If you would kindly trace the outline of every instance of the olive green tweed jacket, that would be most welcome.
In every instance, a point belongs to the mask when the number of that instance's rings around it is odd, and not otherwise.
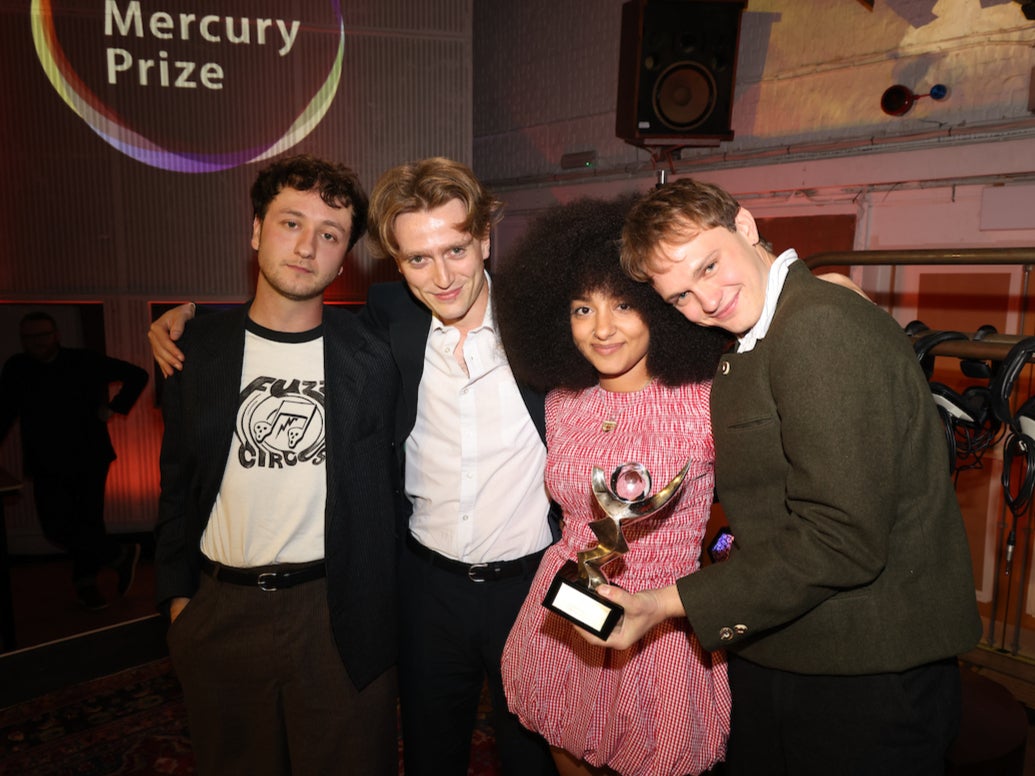
[[[724,648],[765,666],[794,672],[838,675],[898,671],[964,652],[975,645],[980,635],[970,552],[948,469],[945,435],[927,384],[903,329],[881,309],[852,292],[814,278],[801,261],[791,266],[770,330],[751,352],[723,356],[712,390],[712,413],[717,462],[717,494],[737,541],[731,558],[676,583],[687,615],[702,644],[709,649]]]

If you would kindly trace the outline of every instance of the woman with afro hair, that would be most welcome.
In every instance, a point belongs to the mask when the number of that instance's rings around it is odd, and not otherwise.
[[[610,582],[631,591],[667,585],[697,569],[713,496],[713,445],[709,417],[710,380],[728,340],[724,333],[693,326],[648,286],[630,279],[620,269],[618,240],[631,197],[615,201],[582,200],[548,209],[530,228],[493,277],[493,302],[498,327],[512,370],[519,381],[548,391],[546,488],[565,513],[560,541],[548,549],[503,652],[503,677],[510,710],[551,744],[560,774],[621,774],[625,776],[678,776],[703,773],[723,759],[729,728],[730,701],[724,654],[704,652],[686,621],[667,620],[632,648],[620,652],[588,644],[568,621],[541,605],[559,567],[597,541],[587,524],[601,516],[589,486],[593,466],[609,473],[626,462],[643,463],[655,483],[667,483],[690,461],[683,489],[663,510],[624,529],[630,550],[604,568]]]

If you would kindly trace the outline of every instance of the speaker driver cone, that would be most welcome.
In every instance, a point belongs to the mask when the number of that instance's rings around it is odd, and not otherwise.
[[[653,107],[658,118],[669,128],[678,131],[690,130],[706,121],[715,108],[717,97],[717,89],[715,80],[711,73],[699,64],[692,61],[681,61],[671,65],[658,77],[653,90]]]

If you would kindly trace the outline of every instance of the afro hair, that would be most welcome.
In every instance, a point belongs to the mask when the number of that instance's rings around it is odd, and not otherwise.
[[[579,390],[598,384],[598,373],[576,348],[571,334],[570,301],[593,290],[623,300],[640,314],[651,333],[647,359],[648,372],[662,383],[671,386],[712,379],[720,356],[731,340],[726,332],[694,325],[662,300],[648,284],[634,281],[622,271],[619,259],[619,241],[625,217],[636,198],[629,196],[614,200],[584,199],[551,207],[536,219],[493,275],[493,302],[496,321],[512,371],[520,382],[542,391],[557,388]]]

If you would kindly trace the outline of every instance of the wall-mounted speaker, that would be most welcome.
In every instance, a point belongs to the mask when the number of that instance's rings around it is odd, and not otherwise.
[[[734,136],[731,123],[741,16],[747,0],[629,0],[623,4],[616,121],[616,136],[635,145],[715,145]]]

